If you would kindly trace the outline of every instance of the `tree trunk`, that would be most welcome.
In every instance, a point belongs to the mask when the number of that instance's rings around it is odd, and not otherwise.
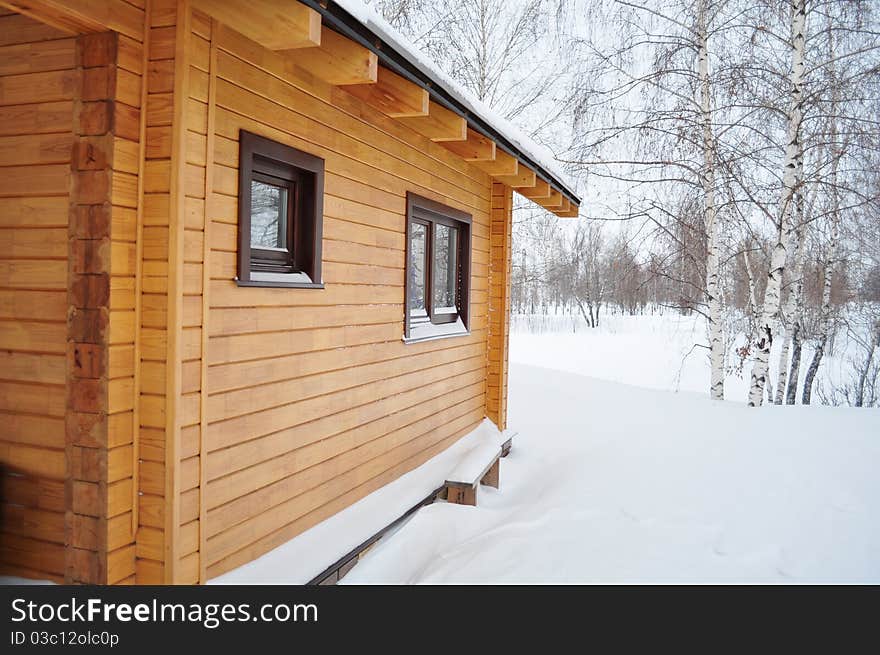
[[[806,231],[804,221],[803,193],[799,191],[796,195],[797,210],[796,215],[796,241],[792,265],[787,269],[789,273],[789,289],[781,316],[781,330],[784,330],[784,340],[780,350],[775,399],[775,404],[782,405],[786,389],[786,384],[788,375],[789,353],[796,316],[799,312],[802,297],[799,292],[802,288],[803,262],[803,254]]]
[[[792,326],[792,349],[790,369],[787,382],[786,404],[790,405],[794,405],[796,401],[800,364],[802,352],[801,325],[801,317],[799,316]]]
[[[575,297],[575,301],[582,316],[589,327],[593,327],[592,322],[592,309],[590,309],[589,314],[585,309],[583,303],[579,297]]]
[[[760,311],[757,300],[757,295],[754,275],[748,251],[743,251],[743,257],[747,276],[749,296],[749,306],[751,317],[751,326],[752,332],[749,336],[749,343],[755,342],[756,334],[757,325],[760,319]]]
[[[703,154],[702,185],[704,204],[704,216],[707,238],[706,289],[708,309],[708,325],[710,349],[710,398],[717,400],[724,400],[724,345],[722,323],[722,308],[719,289],[719,273],[718,236],[719,230],[715,200],[715,143],[712,125],[709,68],[707,17],[708,8],[706,0],[701,0],[698,9],[699,34],[698,69],[700,84],[700,102]]]
[[[860,371],[856,389],[856,397],[853,405],[861,408],[864,404],[864,397],[866,384],[876,350],[880,347],[880,325],[876,330],[876,335],[872,342],[865,361]]]
[[[802,146],[800,140],[800,130],[802,121],[806,15],[805,0],[792,0],[791,38],[790,107],[788,113],[787,141],[782,190],[779,209],[777,242],[772,253],[760,322],[757,328],[757,337],[748,404],[754,407],[762,404],[768,376],[770,351],[779,320],[781,283],[786,264],[787,249],[792,240],[792,233],[795,221],[793,215],[794,196],[800,186],[799,163],[802,157]]]
[[[811,403],[812,386],[824,353],[825,347],[827,340],[827,334],[823,334],[820,339],[810,364],[807,370],[802,395],[802,404],[807,405]]]
[[[833,327],[833,316],[831,304],[831,294],[833,273],[835,265],[839,240],[839,202],[838,175],[840,160],[843,153],[839,143],[836,116],[838,97],[837,88],[834,84],[835,71],[832,67],[832,96],[830,126],[831,160],[831,173],[830,177],[832,206],[830,214],[831,226],[830,241],[824,267],[821,314],[821,331],[819,343],[806,375],[802,398],[802,404],[810,404],[813,384],[830,338]]]

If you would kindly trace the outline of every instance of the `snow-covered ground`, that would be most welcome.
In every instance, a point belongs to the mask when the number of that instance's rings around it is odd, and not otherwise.
[[[748,408],[740,401],[712,402],[704,392],[708,375],[702,354],[681,359],[699,326],[693,320],[667,317],[616,317],[602,330],[585,334],[513,334],[511,341],[509,426],[519,431],[511,454],[502,464],[500,491],[481,487],[477,508],[438,503],[422,509],[409,522],[367,554],[343,583],[547,583],[880,582],[880,410],[811,406]],[[728,378],[728,397],[745,398],[745,382]]]
[[[590,329],[579,316],[563,315],[513,316],[512,358],[518,362],[565,370],[597,378],[661,390],[708,393],[709,367],[706,349],[693,344],[708,344],[704,317],[698,314],[683,316],[667,310],[664,314],[625,315],[603,312],[599,329]],[[817,377],[816,388],[827,389],[853,377],[852,359],[861,356],[857,345],[843,333],[838,333],[831,351],[826,353]],[[740,370],[728,370],[725,381],[725,396],[728,400],[745,401],[748,395],[751,360]],[[812,342],[806,342],[803,349],[800,382],[801,387],[814,350]],[[771,380],[776,380],[780,340],[776,339],[770,358]],[[730,345],[729,365],[735,361],[735,348],[745,342],[741,336]]]
[[[707,363],[702,352],[685,356],[704,328],[698,319],[666,316],[607,316],[599,330],[576,329],[566,317],[517,319],[511,341],[509,423],[518,433],[511,453],[501,464],[501,489],[480,488],[477,508],[439,503],[427,507],[373,547],[342,583],[738,583],[845,582],[880,584],[880,410],[811,406],[747,408],[744,403],[746,384],[733,373],[727,380],[728,402],[711,402],[706,395]],[[492,438],[493,427],[484,425],[432,460],[260,558],[211,582],[240,584],[303,583],[426,496],[481,439]]]

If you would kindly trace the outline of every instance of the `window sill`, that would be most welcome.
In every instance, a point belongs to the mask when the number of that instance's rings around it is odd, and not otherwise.
[[[443,324],[425,324],[410,328],[410,335],[402,337],[405,344],[470,335],[470,332],[459,318],[456,322]]]
[[[242,280],[236,277],[235,281],[238,286],[251,287],[303,288],[304,289],[323,289],[325,284],[312,282],[308,275],[300,273],[292,274],[276,273],[252,272],[249,280]]]

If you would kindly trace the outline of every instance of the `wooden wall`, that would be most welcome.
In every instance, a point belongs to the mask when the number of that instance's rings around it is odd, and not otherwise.
[[[204,413],[205,424],[204,561],[207,577],[213,577],[259,556],[435,455],[474,427],[485,414],[490,201],[492,184],[486,174],[393,120],[374,111],[340,89],[322,83],[222,25],[214,30],[216,105],[207,109],[215,127],[207,164],[212,176],[205,228],[210,249],[207,292]],[[323,260],[324,290],[238,288],[235,281],[238,136],[243,128],[325,158],[326,174]],[[409,190],[473,214],[471,336],[407,345],[403,344],[405,196]]]
[[[124,3],[136,27],[116,32],[77,35],[75,29],[60,29],[8,10],[0,10],[0,229],[0,335],[2,355],[2,422],[13,427],[0,434],[0,460],[7,471],[3,478],[3,532],[0,557],[10,573],[70,582],[133,582],[135,569],[135,369],[136,247],[139,206],[140,119],[143,73],[142,27],[137,30],[138,5]]]
[[[204,581],[261,555],[427,460],[473,429],[487,412],[502,421],[507,335],[494,326],[507,307],[501,281],[509,270],[509,189],[459,157],[191,8],[185,0],[107,0],[108,12],[49,17],[58,25],[91,31],[97,24],[115,31],[115,63],[77,62],[74,37],[3,10],[0,21],[17,22],[14,30],[0,28],[0,48],[22,46],[19,56],[0,56],[0,166],[14,152],[20,160],[0,174],[0,404],[2,461],[25,475],[3,475],[4,533],[0,559],[39,577],[89,581],[65,563],[65,479],[89,483],[68,497],[95,535],[96,581],[158,583]],[[320,156],[326,160],[323,290],[239,288],[235,283],[238,134],[243,128]],[[474,215],[470,336],[407,345],[403,343],[405,197],[410,190]],[[65,402],[73,402],[70,365],[65,365],[70,272],[108,278],[107,327],[96,340],[104,358],[91,381],[102,441],[81,445],[99,450],[86,477],[64,426]],[[94,220],[109,216],[109,225],[69,223],[68,213],[91,200],[70,197],[73,142],[99,135],[109,184]],[[107,131],[90,135],[85,124],[71,124],[77,84],[101,66],[108,68],[106,91]],[[88,240],[88,258],[79,258],[67,238]]]
[[[63,581],[65,568],[64,487],[65,471],[65,357],[67,337],[68,205],[73,119],[72,102],[78,86],[75,68],[76,38],[17,14],[0,9],[0,462],[2,481],[0,491],[0,566],[6,573]]]
[[[144,112],[147,78],[144,28],[145,14],[143,0],[117,1],[107,5],[119,22],[117,26],[116,81],[112,107],[113,138],[110,249],[110,291],[108,349],[109,353],[107,410],[108,416],[108,475],[107,480],[108,566],[107,583],[134,583],[136,568],[135,534],[138,526],[138,433],[139,423],[138,398],[141,340],[137,327],[142,310],[141,292],[143,200]]]
[[[507,405],[511,270],[512,264],[512,189],[501,182],[492,182],[492,193],[490,253],[489,304],[487,393],[486,403],[487,415],[502,431],[507,428]]]
[[[137,542],[139,583],[198,583],[199,487],[198,453],[200,445],[198,398],[200,386],[201,265],[192,263],[193,252],[201,246],[184,241],[184,223],[191,224],[195,215],[201,229],[204,206],[205,113],[207,86],[207,39],[210,35],[210,23],[201,14],[194,18],[184,3],[171,0],[151,2],[146,125],[146,159],[144,172],[143,282],[141,326],[143,343],[140,394],[140,468],[141,514]],[[189,101],[190,94],[203,97],[200,101]],[[189,163],[194,156],[201,166]]]

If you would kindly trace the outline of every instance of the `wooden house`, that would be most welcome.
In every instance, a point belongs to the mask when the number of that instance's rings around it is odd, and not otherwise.
[[[506,424],[507,366],[512,192],[517,192],[560,216],[576,216],[579,199],[529,143],[460,95],[422,60],[338,2],[284,0],[0,0],[0,567],[4,574],[80,583],[201,583],[271,550],[436,455],[488,417],[502,428]]]

